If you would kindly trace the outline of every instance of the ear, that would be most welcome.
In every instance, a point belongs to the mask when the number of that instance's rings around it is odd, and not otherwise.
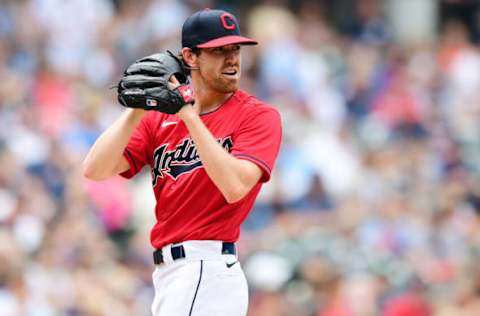
[[[195,68],[199,66],[197,64],[197,60],[198,56],[195,54],[193,52],[190,48],[182,48],[182,51],[181,51],[183,58],[184,62],[191,68]]]

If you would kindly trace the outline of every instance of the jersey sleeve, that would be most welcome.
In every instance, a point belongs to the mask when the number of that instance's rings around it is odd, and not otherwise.
[[[238,131],[234,133],[234,143],[231,154],[238,158],[251,161],[261,168],[262,172],[262,176],[259,182],[266,182],[270,179],[271,171],[273,167],[279,151],[282,135],[280,114],[275,109],[271,108],[265,108],[248,116],[243,122]]]
[[[132,134],[126,147],[124,150],[123,155],[127,160],[131,168],[120,174],[123,178],[131,178],[137,174],[143,167],[145,165],[150,163],[151,151],[151,131],[149,127],[148,120],[148,114],[140,122]]]

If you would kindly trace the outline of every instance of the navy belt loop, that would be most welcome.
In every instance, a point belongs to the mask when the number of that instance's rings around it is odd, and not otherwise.
[[[222,254],[231,254],[235,255],[236,253],[236,248],[234,243],[230,243],[224,242],[222,244]]]
[[[153,252],[154,265],[155,264],[159,264],[163,262],[163,257],[162,252],[161,250],[157,250]]]

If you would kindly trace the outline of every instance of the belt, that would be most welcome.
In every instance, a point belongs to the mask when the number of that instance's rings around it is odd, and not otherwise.
[[[186,257],[185,252],[184,246],[180,244],[171,247],[171,251],[172,259],[175,260],[181,259]],[[220,253],[225,254],[236,255],[236,251],[235,244],[233,243],[227,242],[223,242],[222,245],[222,252]],[[154,264],[158,265],[164,263],[163,255],[161,249],[156,249],[153,253]]]

